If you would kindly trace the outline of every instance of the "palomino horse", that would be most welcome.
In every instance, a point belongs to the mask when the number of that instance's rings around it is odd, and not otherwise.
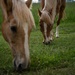
[[[66,3],[66,0],[41,0],[42,11],[38,10],[40,18],[40,29],[43,35],[44,39],[43,43],[45,44],[49,44],[52,39],[53,41],[53,35],[52,30],[54,22],[56,15],[60,15],[59,16],[57,23],[56,32],[56,37],[59,37],[59,30],[58,32],[59,28],[60,20],[62,19],[65,7]]]
[[[33,17],[31,12],[30,9],[29,10],[32,0],[28,0],[26,3],[22,0],[0,0],[0,4],[3,12],[3,16],[4,20],[3,18],[2,31],[4,39],[8,42],[12,50],[13,57],[13,61],[15,69],[18,70],[22,70],[27,68],[30,62],[29,46],[29,39],[30,33],[34,25],[35,25]]]

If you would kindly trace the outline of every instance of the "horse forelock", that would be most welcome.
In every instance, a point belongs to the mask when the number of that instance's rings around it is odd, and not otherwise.
[[[27,25],[32,28],[35,24],[32,14],[30,10],[27,6],[24,1],[20,0],[22,1],[18,0],[19,1],[15,0],[12,0],[13,6],[13,13],[14,17],[18,23],[18,25],[24,25],[25,23],[29,24]]]
[[[45,11],[42,11],[42,14],[40,18],[42,20],[46,23],[49,24],[51,23],[51,15],[50,17],[49,12]]]

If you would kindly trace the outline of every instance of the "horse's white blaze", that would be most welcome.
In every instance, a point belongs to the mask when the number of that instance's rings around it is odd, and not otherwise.
[[[47,25],[48,24],[44,23],[44,34],[46,39],[45,42],[48,42],[49,40],[49,38],[47,36]]]
[[[44,10],[46,6],[47,2],[46,4],[46,0],[45,1],[45,5],[43,9]]]
[[[45,22],[44,24],[44,29],[45,37],[47,37],[47,26]]]
[[[47,25],[48,24],[44,23],[44,30],[45,38],[46,38],[45,42],[50,42],[48,41],[53,40],[53,34],[51,30],[50,35],[51,36],[47,37]]]
[[[28,24],[26,23],[25,22],[24,27],[25,37],[24,46],[26,59],[26,68],[28,66],[28,62],[30,58],[29,57],[29,51],[28,38]]]
[[[56,37],[59,37],[59,26],[57,26],[56,29]]]

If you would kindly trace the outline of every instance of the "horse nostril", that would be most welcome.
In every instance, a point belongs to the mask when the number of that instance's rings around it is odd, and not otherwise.
[[[44,44],[46,45],[46,42],[44,40],[43,43]]]
[[[46,44],[49,45],[51,42],[50,41]]]
[[[14,59],[14,69],[18,71],[21,71],[22,69],[22,64],[19,64],[17,67],[16,62]]]
[[[17,71],[18,69],[18,71],[22,71],[22,64],[19,64]]]

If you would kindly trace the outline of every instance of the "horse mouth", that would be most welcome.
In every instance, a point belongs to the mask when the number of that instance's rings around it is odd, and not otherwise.
[[[43,44],[48,45],[50,45],[51,41],[46,42],[44,41],[43,40]]]

